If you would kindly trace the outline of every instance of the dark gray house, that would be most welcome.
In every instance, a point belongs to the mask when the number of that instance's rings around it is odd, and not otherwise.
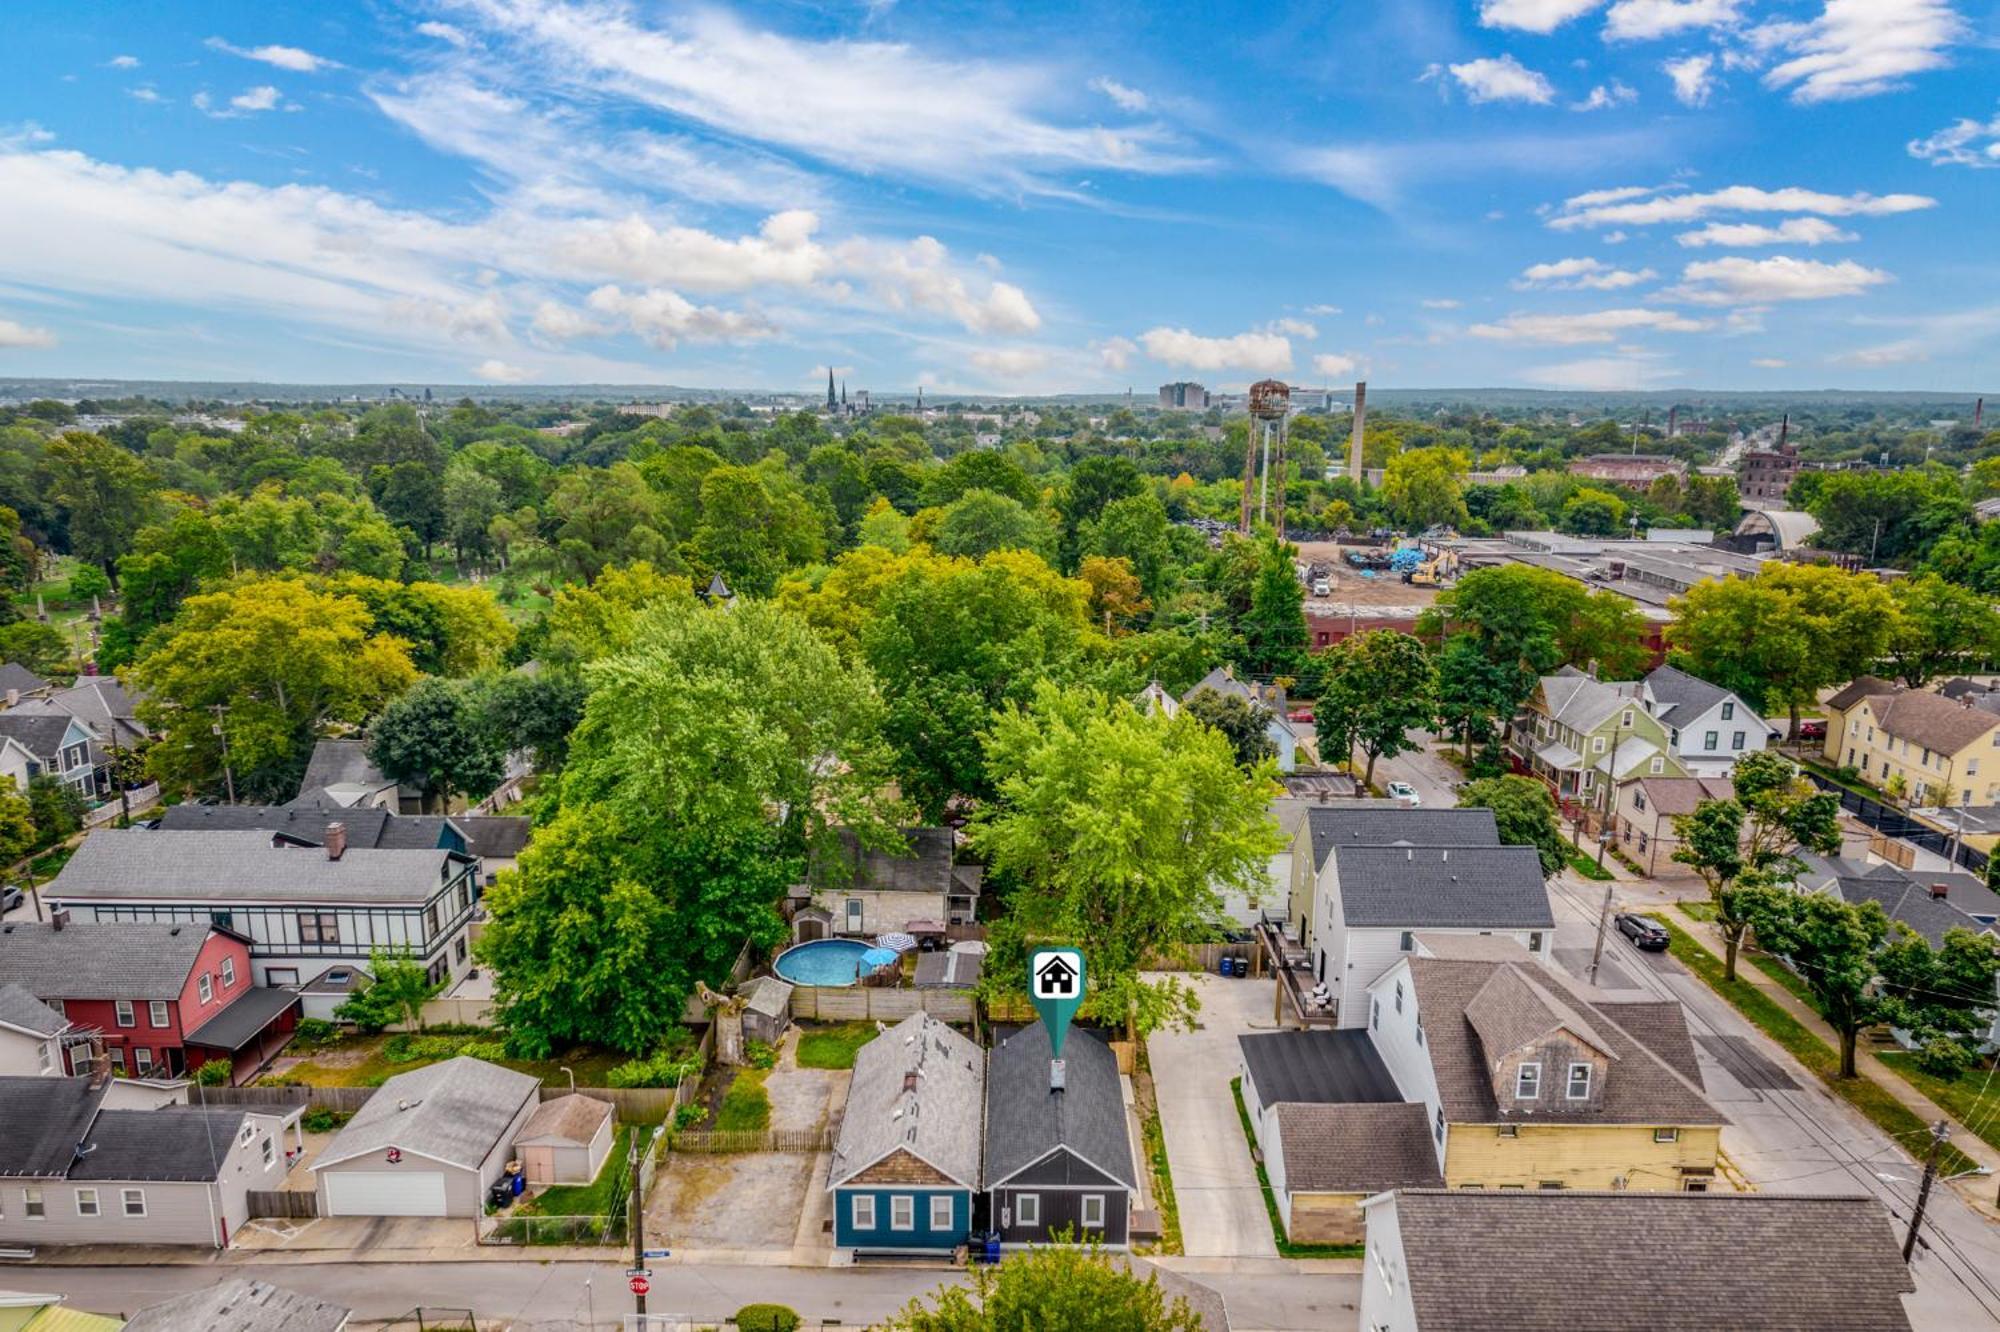
[[[1065,1042],[1061,1088],[1052,1087],[1051,1050],[1047,1029],[1038,1023],[1013,1034],[990,1050],[987,1074],[984,1185],[991,1227],[1000,1232],[1003,1245],[1050,1244],[1067,1230],[1071,1243],[1097,1237],[1106,1248],[1125,1248],[1129,1243],[1131,1195],[1136,1186],[1132,1146],[1116,1060],[1108,1045],[1088,1030],[1072,1029]]]

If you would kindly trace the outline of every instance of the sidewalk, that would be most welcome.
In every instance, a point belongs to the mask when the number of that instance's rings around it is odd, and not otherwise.
[[[1950,1144],[1978,1164],[2000,1175],[2000,1152],[1884,1064],[1866,1047],[1856,1051],[1856,1070],[1928,1124],[1943,1119],[1951,1128]],[[1839,1049],[1839,1036],[1821,1016],[1740,954],[1737,975],[1779,1006],[1833,1050]],[[1996,1207],[1993,1184],[1990,1177],[1955,1181],[1954,1188],[1967,1204],[1990,1219],[2000,1219],[2000,1207]],[[1725,957],[1725,945],[1719,930],[1709,922],[1697,921],[1672,904],[1663,908],[1677,926],[1697,938],[1719,958]]]

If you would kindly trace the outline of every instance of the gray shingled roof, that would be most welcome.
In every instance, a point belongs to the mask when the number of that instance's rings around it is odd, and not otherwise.
[[[1394,1102],[1325,1104],[1280,1103],[1275,1109],[1276,1127],[1283,1156],[1287,1188],[1292,1192],[1317,1191],[1370,1194],[1396,1188],[1443,1187],[1425,1107],[1421,1102]]]
[[[1402,1095],[1365,1029],[1295,1030],[1239,1035],[1239,1048],[1250,1079],[1245,1091],[1255,1095],[1260,1107],[1279,1102],[1320,1103],[1400,1102]]]
[[[215,1180],[247,1113],[242,1109],[200,1108],[178,1105],[149,1110],[132,1109],[102,1110],[84,1140],[88,1150],[69,1172],[69,1179],[84,1181],[145,1181],[172,1182]]]
[[[126,1332],[248,1332],[339,1332],[347,1326],[351,1312],[345,1307],[255,1280],[234,1278],[142,1308],[125,1324]]]
[[[1552,929],[1553,917],[1537,851],[1528,846],[1356,847],[1337,850],[1342,914],[1348,926],[1408,928]]]
[[[187,899],[197,901],[234,900],[290,902],[406,902],[427,900],[463,862],[447,851],[351,849],[336,862],[317,849],[274,847],[271,834],[256,832],[170,832],[139,829],[101,829],[90,834],[44,894],[51,900]]]
[[[1496,1102],[1490,1069],[1503,1050],[1486,1050],[1466,1011],[1498,970],[1516,968],[1533,973],[1532,980],[1591,1023],[1594,1034],[1617,1059],[1602,1079],[1601,1098],[1591,1109],[1569,1116],[1570,1122],[1645,1123],[1667,1126],[1725,1124],[1727,1119],[1707,1100],[1699,1082],[1686,1077],[1679,1067],[1685,1055],[1678,1041],[1670,1037],[1671,1057],[1657,1053],[1640,1039],[1639,1031],[1656,1036],[1683,1017],[1652,1002],[1636,1006],[1638,1032],[1623,1027],[1618,1019],[1627,1005],[1590,998],[1552,970],[1533,964],[1412,957],[1408,962],[1438,1090],[1449,1121],[1460,1124],[1489,1124],[1516,1121]]]
[[[1867,900],[1877,901],[1892,920],[1900,922],[1922,936],[1935,947],[1941,945],[1948,930],[1960,927],[1978,933],[1994,928],[1975,919],[1948,898],[1934,898],[1927,883],[1908,879],[1870,876],[1865,878],[1842,878],[1837,881],[1840,896],[1854,905]]]
[[[1499,842],[1493,810],[1482,807],[1463,809],[1425,809],[1385,804],[1364,806],[1314,805],[1307,812],[1316,869],[1323,866],[1334,847],[1411,845],[1436,846],[1498,846]]]
[[[517,1134],[516,1143],[527,1143],[545,1140],[588,1145],[594,1138],[606,1119],[613,1114],[613,1106],[608,1102],[573,1093],[542,1102]]]
[[[992,1188],[1062,1147],[1130,1187],[1134,1182],[1130,1141],[1116,1060],[1106,1043],[1088,1030],[1071,1029],[1064,1045],[1066,1089],[1058,1093],[1050,1089],[1050,1040],[1045,1025],[1037,1023],[1020,1030],[993,1048],[989,1055],[986,1100],[985,1187]]]
[[[1614,1060],[1619,1057],[1610,1043],[1587,1018],[1537,980],[1525,966],[1509,965],[1495,967],[1491,975],[1465,1006],[1464,1015],[1477,1034],[1489,1063],[1532,1043],[1538,1043],[1560,1030],[1566,1032]]]
[[[1871,702],[1879,727],[1887,735],[1942,754],[1954,754],[2000,726],[2000,715],[1921,691],[1908,691]]]
[[[0,695],[9,689],[24,694],[48,688],[49,682],[36,675],[20,664],[12,661],[0,663]]]
[[[297,1007],[300,1001],[297,992],[289,988],[251,988],[243,991],[219,1012],[184,1037],[185,1043],[234,1052],[241,1049],[283,1015]]]
[[[1604,683],[1571,668],[1566,668],[1556,674],[1540,678],[1541,695],[1548,715],[1580,733],[1587,734],[1634,699],[1617,685]]]
[[[316,742],[299,788],[301,797],[324,788],[345,785],[368,786],[376,789],[394,785],[366,756],[364,739],[321,739]]]
[[[449,821],[463,833],[469,853],[484,858],[509,859],[517,857],[529,841],[532,828],[531,820],[527,817],[508,815],[453,815]]]
[[[388,1078],[321,1155],[315,1169],[392,1146],[472,1170],[487,1156],[525,1102],[538,1095],[539,1079],[481,1060],[462,1056]]]
[[[1717,1328],[1754,1328],[1762,1332],[1884,1332],[1911,1327],[1901,1296],[1915,1289],[1884,1208],[1873,1198],[1773,1194],[1429,1190],[1398,1192],[1393,1204],[1417,1323],[1425,1332],[1576,1332],[1705,1332]]]
[[[58,754],[68,729],[75,720],[67,714],[30,712],[24,706],[0,712],[0,738],[12,738],[41,761],[48,761]]]
[[[321,845],[329,822],[340,822],[347,828],[350,848],[375,848],[381,841],[385,826],[397,817],[377,807],[348,808],[329,803],[308,805],[295,803],[291,805],[214,805],[180,804],[162,812],[157,826],[162,832],[266,831]],[[429,824],[430,840],[422,845],[424,849],[437,846],[438,825]]]
[[[1733,799],[1733,780],[1725,777],[1646,777],[1639,778],[1639,789],[1644,793],[1649,811],[1668,816],[1692,813],[1702,801]]]
[[[1861,675],[1828,698],[1825,705],[1829,711],[1844,713],[1863,698],[1903,692],[1901,685],[1870,675]]]
[[[66,1077],[0,1076],[0,1124],[7,1125],[7,1132],[0,1132],[0,1176],[61,1177],[73,1163],[75,1152],[109,1084],[93,1088],[88,1076]]]
[[[48,924],[22,922],[0,925],[0,982],[16,984],[43,1000],[123,999],[142,1000],[178,998],[212,929],[205,924],[181,923],[73,921],[59,930]]]
[[[986,1081],[985,1056],[976,1044],[935,1018],[921,1011],[889,1028],[858,1051],[830,1171],[829,1186],[833,1188],[899,1150],[906,1150],[970,1190],[979,1187],[981,1152],[981,1113]],[[915,1088],[907,1089],[914,1072]]]
[[[128,746],[147,739],[150,733],[136,718],[135,701],[114,676],[79,677],[73,688],[54,691],[44,699],[22,704],[21,711],[31,714],[67,714],[83,722],[108,741],[115,728],[121,744]]]
[[[64,1031],[69,1024],[64,1016],[57,1013],[27,989],[16,983],[0,983],[0,1023],[38,1037],[49,1037]]]
[[[949,827],[909,827],[899,830],[908,847],[908,851],[862,848],[852,830],[837,830],[839,865],[825,862],[815,867],[814,882],[862,890],[944,893],[951,887],[955,833]]]
[[[1714,707],[1735,696],[1730,691],[1668,665],[1661,665],[1641,680],[1655,701],[1654,714],[1671,727],[1683,727]]]

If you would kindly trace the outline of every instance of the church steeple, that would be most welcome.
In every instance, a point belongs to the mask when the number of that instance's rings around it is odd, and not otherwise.
[[[826,408],[829,413],[833,413],[837,407],[835,395],[834,374],[833,369],[829,365],[827,387]]]
[[[848,398],[847,391],[847,387],[843,379],[840,389],[840,405],[844,410],[847,405]]]

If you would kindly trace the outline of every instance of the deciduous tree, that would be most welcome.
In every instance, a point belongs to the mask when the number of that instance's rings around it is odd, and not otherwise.
[[[885,1325],[893,1332],[1141,1332],[1202,1332],[1203,1317],[1181,1297],[1168,1297],[1153,1274],[1142,1278],[1135,1268],[1092,1249],[1050,1245],[1011,1255],[996,1267],[975,1265],[971,1285],[945,1284],[932,1294],[930,1305],[915,1299]]]
[[[1338,747],[1343,737],[1367,756],[1362,786],[1370,786],[1377,759],[1394,756],[1415,747],[1407,732],[1428,725],[1433,718],[1437,679],[1427,650],[1417,638],[1391,630],[1372,630],[1348,637],[1325,652],[1321,666],[1322,692],[1316,704],[1316,723],[1320,730],[1322,758],[1342,762],[1351,750]]]
[[[1500,840],[1504,845],[1527,845],[1537,849],[1544,875],[1553,875],[1567,863],[1570,847],[1561,830],[1558,812],[1546,785],[1533,778],[1512,774],[1469,782],[1460,791],[1458,808],[1492,808]]]
[[[479,717],[460,685],[430,676],[390,703],[369,726],[367,756],[389,779],[421,789],[426,807],[449,813],[452,794],[480,797],[496,788],[504,774],[505,751]]]

